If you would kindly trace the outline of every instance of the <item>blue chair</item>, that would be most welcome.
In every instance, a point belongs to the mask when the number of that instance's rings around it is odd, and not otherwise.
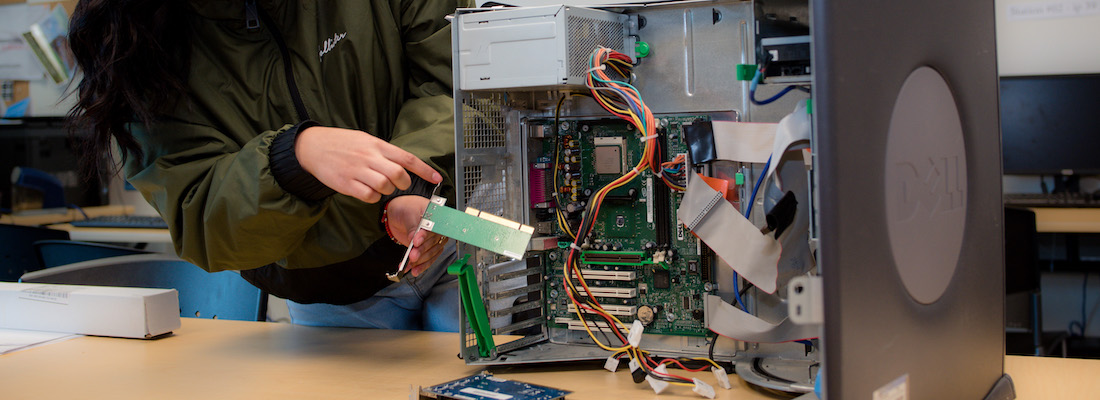
[[[33,246],[35,242],[43,240],[68,240],[70,234],[66,231],[36,227],[4,224],[0,224],[0,281],[6,281],[10,282],[18,280],[20,276],[28,272],[36,271],[46,267],[40,263]]]
[[[47,268],[104,258],[128,255],[143,254],[152,254],[152,252],[126,247],[88,242],[67,240],[40,240],[33,244],[41,266]]]
[[[24,274],[20,282],[38,283],[157,288],[174,289],[178,290],[181,317],[189,317],[257,321],[266,321],[267,295],[243,279],[238,272],[230,271],[209,273],[190,263],[168,255],[153,253],[104,258],[49,268]]]

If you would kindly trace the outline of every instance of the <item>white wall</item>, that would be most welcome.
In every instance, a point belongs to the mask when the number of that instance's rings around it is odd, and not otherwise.
[[[995,0],[998,50],[998,63],[1001,76],[1100,73],[1100,0]]]

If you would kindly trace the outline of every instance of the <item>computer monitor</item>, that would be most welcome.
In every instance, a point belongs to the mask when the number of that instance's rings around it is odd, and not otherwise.
[[[1002,77],[1000,81],[1000,111],[1004,174],[1077,175],[1100,174],[1100,160],[1095,151],[1100,145],[1100,74],[1066,75]]]

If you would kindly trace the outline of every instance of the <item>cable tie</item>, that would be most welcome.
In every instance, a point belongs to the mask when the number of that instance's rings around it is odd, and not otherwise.
[[[591,68],[587,70],[587,73],[591,73],[598,70],[600,71],[604,71],[606,68],[606,66],[602,64],[601,65]]]
[[[577,246],[576,243],[572,242],[570,242],[570,248],[574,249],[578,251],[583,251],[581,247]]]
[[[656,133],[651,135],[645,136],[641,138],[640,139],[641,142],[646,142],[647,140],[654,139],[658,137],[658,133],[657,135]]]
[[[633,168],[632,171],[635,174],[642,174],[640,173],[644,170],[639,170],[637,166]]]

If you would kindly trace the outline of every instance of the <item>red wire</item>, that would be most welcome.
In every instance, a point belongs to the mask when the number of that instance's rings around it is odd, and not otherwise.
[[[654,373],[665,376],[689,382],[693,382],[693,380],[685,377],[670,373],[663,373],[655,370],[655,368],[660,365],[653,360],[653,359],[648,356],[642,355],[642,365],[650,370]],[[653,368],[646,364],[649,363],[653,363]]]
[[[682,364],[678,359],[669,359],[665,359],[660,362],[662,364],[671,362],[677,365],[681,369],[691,372],[698,372],[706,370],[710,365],[695,369],[688,368]]]

